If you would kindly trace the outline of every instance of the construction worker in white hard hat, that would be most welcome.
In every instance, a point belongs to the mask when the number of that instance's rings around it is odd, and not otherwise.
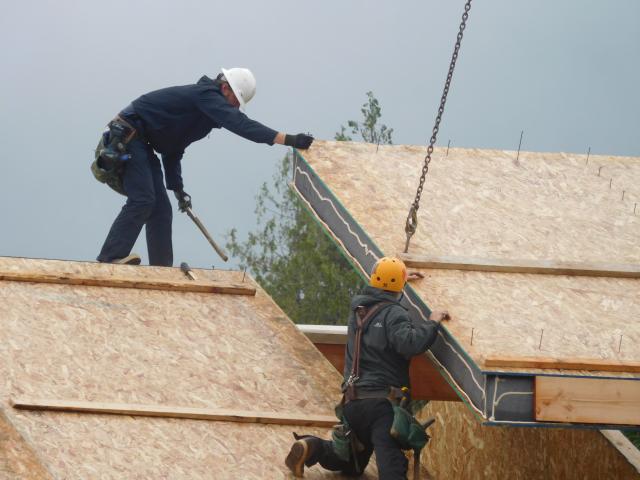
[[[212,129],[224,128],[251,141],[270,145],[279,144],[305,149],[311,145],[313,137],[307,134],[288,135],[270,128],[248,117],[241,111],[256,93],[256,80],[251,71],[245,68],[222,69],[215,79],[204,76],[195,84],[165,88],[142,95],[119,113],[108,125],[99,142],[91,169],[96,178],[128,198],[113,224],[97,258],[99,262],[139,264],[140,257],[130,252],[144,225],[150,265],[169,266],[173,265],[173,256],[171,232],[172,210],[166,190],[173,190],[181,211],[191,207],[191,197],[185,192],[181,171],[181,162],[186,148],[192,143],[208,135]],[[165,189],[161,164],[164,169]]]
[[[436,339],[441,322],[450,318],[446,311],[432,311],[429,321],[410,319],[406,308],[400,303],[408,276],[405,264],[399,258],[383,257],[376,262],[371,272],[368,286],[352,299],[342,389],[344,395],[339,405],[341,424],[332,434],[332,440],[324,440],[314,436],[294,434],[295,440],[284,462],[296,477],[303,477],[304,469],[318,463],[325,469],[358,476],[364,472],[371,456],[375,452],[379,478],[387,480],[407,479],[408,462],[402,450],[408,448],[393,430],[394,416],[405,410],[394,408],[408,400],[410,393],[409,366],[411,358],[426,351]]]

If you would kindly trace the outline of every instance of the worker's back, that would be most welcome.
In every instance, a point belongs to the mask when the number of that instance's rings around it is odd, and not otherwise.
[[[392,386],[398,387],[409,386],[409,365],[411,357],[427,350],[436,338],[438,327],[432,322],[413,322],[409,319],[407,311],[398,301],[397,297],[394,293],[368,286],[361,293],[353,297],[348,328],[348,342],[345,354],[345,380],[350,376],[352,365],[356,327],[356,317],[355,310],[359,305],[369,309],[379,302],[390,302],[373,315],[364,329],[361,341],[359,379],[355,384],[358,390],[382,390]]]

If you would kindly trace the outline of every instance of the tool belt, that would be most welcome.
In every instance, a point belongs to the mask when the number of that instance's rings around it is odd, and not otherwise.
[[[347,404],[351,401],[361,399],[373,399],[377,398],[382,399],[387,399],[392,403],[399,403],[404,398],[408,398],[409,394],[409,391],[406,387],[402,388],[394,387],[392,386],[386,389],[372,390],[360,389],[355,386],[345,389],[344,396],[344,400],[343,404]]]
[[[126,196],[123,185],[122,178],[126,163],[131,157],[127,150],[127,146],[138,134],[137,129],[118,114],[108,125],[108,129],[102,134],[95,151],[95,158],[91,165],[91,170],[95,178],[100,182],[106,184],[116,192]]]

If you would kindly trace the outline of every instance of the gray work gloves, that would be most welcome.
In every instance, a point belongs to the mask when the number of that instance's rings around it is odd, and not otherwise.
[[[308,134],[300,133],[296,135],[285,135],[285,140],[284,144],[298,149],[308,149],[312,143],[314,139],[314,137]]]
[[[175,196],[178,201],[178,207],[181,212],[185,212],[187,208],[191,208],[192,206],[191,200],[191,196],[182,189],[178,190],[175,190],[174,193]]]

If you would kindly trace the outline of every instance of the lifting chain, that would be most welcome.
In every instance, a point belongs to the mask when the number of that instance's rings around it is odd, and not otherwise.
[[[471,6],[471,0],[467,0],[465,5],[463,14],[449,68],[435,122],[424,162],[420,179],[415,198],[411,206],[407,217],[405,226],[406,238],[404,253],[408,252],[409,243],[410,239],[416,231],[418,222],[417,218],[417,214],[425,180],[429,167],[441,120],[444,110],[449,90],[460,48],[463,35]]]

